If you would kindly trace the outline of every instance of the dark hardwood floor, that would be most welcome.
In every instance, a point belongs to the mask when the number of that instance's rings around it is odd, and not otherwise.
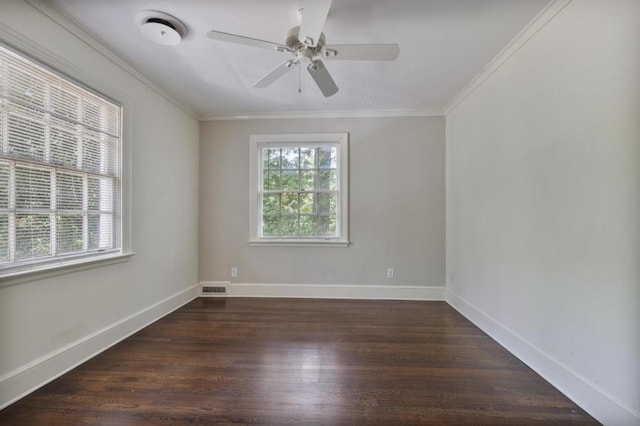
[[[343,425],[375,424],[384,425],[423,424],[598,424],[595,420],[444,302],[324,300],[304,299],[202,299],[197,299],[18,402],[0,412],[0,425],[146,424],[153,425],[196,423],[204,424]]]

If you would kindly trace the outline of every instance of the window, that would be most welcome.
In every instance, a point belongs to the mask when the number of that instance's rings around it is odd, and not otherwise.
[[[348,246],[348,135],[344,133],[313,134],[252,135],[250,139],[251,146],[250,165],[250,193],[251,219],[250,244],[335,245]]]
[[[36,266],[74,262],[81,258],[119,252],[121,247],[121,107],[103,96],[99,95],[13,51],[0,45],[0,275],[10,275],[18,270],[32,269]]]

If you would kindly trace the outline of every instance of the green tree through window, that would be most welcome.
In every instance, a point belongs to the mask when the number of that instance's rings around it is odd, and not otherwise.
[[[341,226],[346,219],[346,134],[333,134],[328,138],[322,134],[317,135],[319,141],[306,141],[315,135],[266,135],[267,138],[277,138],[284,141],[270,141],[261,143],[255,138],[255,179],[256,215],[256,239],[264,241],[302,240],[307,241],[346,240],[346,226]],[[289,141],[299,137],[302,141]]]
[[[267,237],[336,237],[337,201],[337,148],[333,146],[311,148],[299,147],[276,148],[272,147],[262,149],[263,166],[262,211],[262,236]]]

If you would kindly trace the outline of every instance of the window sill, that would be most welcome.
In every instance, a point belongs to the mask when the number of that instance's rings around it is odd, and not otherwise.
[[[112,253],[87,257],[56,263],[33,265],[26,267],[10,269],[0,272],[0,287],[8,286],[18,284],[23,282],[46,278],[53,276],[89,269],[95,268],[127,261],[136,253],[127,251],[126,253]]]
[[[347,247],[351,244],[349,241],[339,240],[283,240],[274,239],[274,240],[263,239],[261,240],[249,240],[249,246],[276,246],[299,247]]]

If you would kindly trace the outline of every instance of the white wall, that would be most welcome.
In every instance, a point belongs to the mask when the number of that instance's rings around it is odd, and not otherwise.
[[[130,118],[132,162],[132,247],[136,254],[127,262],[45,278],[13,283],[0,282],[0,407],[27,391],[138,327],[197,295],[198,123],[195,119],[105,57],[31,5],[19,0],[4,0],[0,5],[0,31],[32,44],[96,82],[111,95],[122,98],[131,107]]]
[[[230,266],[239,267],[238,283],[322,285],[443,287],[444,283],[444,117],[412,117],[405,118],[282,119],[202,122],[200,150],[200,251],[199,276],[201,281],[225,281],[230,279]],[[350,248],[306,247],[253,247],[248,245],[249,231],[249,180],[249,135],[263,133],[345,132],[350,134]],[[386,279],[386,267],[395,267],[395,279]],[[351,294],[358,297],[372,295],[366,291]],[[312,295],[331,296],[330,292]]]
[[[447,299],[586,409],[608,424],[640,424],[640,3],[636,0],[574,0],[447,115]]]

